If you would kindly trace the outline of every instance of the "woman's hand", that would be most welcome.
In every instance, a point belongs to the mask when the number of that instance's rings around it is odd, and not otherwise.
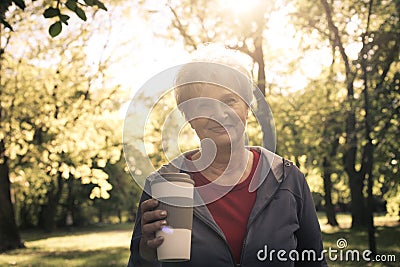
[[[158,205],[158,201],[154,199],[149,199],[142,202],[140,207],[142,215],[141,220],[141,226],[142,236],[139,247],[139,252],[142,258],[149,261],[156,261],[157,257],[156,249],[162,244],[164,240],[163,237],[155,237],[155,233],[160,230],[163,226],[167,225],[166,218],[167,214],[165,210],[161,210],[155,209]]]

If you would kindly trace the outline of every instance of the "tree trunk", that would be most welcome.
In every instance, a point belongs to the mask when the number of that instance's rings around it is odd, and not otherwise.
[[[327,0],[320,0],[326,14],[328,27],[332,35],[331,44],[334,49],[337,47],[344,63],[346,75],[347,97],[348,110],[345,123],[346,141],[344,155],[343,159],[344,163],[344,168],[349,177],[349,181],[352,201],[351,203],[352,223],[352,228],[365,227],[367,224],[366,215],[366,207],[364,201],[363,190],[364,182],[363,175],[359,172],[355,170],[357,147],[358,140],[357,135],[354,96],[354,85],[355,73],[352,72],[349,59],[346,53],[338,27],[335,25],[332,13],[331,7]]]
[[[365,199],[363,194],[364,182],[364,178],[363,174],[355,169],[358,138],[357,139],[356,121],[354,100],[353,85],[351,81],[351,84],[348,84],[348,104],[350,105],[350,109],[347,114],[346,123],[346,148],[344,154],[344,168],[349,178],[349,182],[351,194],[351,204],[352,224],[352,228],[362,228],[367,226],[366,210]]]
[[[16,224],[14,211],[13,206],[11,199],[9,173],[8,160],[5,154],[5,149],[4,140],[1,140],[0,143],[0,252],[25,247],[21,240],[18,228]]]
[[[120,208],[117,208],[117,215],[120,225],[122,222],[122,213]]]
[[[258,73],[257,86],[260,92],[255,91],[255,95],[257,104],[257,117],[263,119],[263,123],[260,123],[261,129],[263,136],[262,142],[262,146],[267,149],[274,152],[276,149],[276,139],[273,120],[272,113],[268,105],[265,105],[265,92],[266,84],[265,65],[263,53],[262,42],[262,37],[257,37],[254,41],[255,50],[252,54],[253,59],[258,65]]]
[[[46,195],[47,197],[47,203],[42,206],[40,217],[40,222],[39,224],[41,228],[47,232],[51,232],[55,230],[56,226],[56,221],[55,219],[58,205],[60,200],[64,182],[61,171],[57,176],[57,184],[53,180],[51,186],[50,186]]]
[[[377,253],[375,232],[374,219],[373,213],[374,209],[373,190],[372,192],[373,187],[372,166],[372,162],[370,168],[370,169],[367,174],[368,187],[367,190],[368,195],[367,202],[367,208],[368,232],[369,249],[374,257]],[[373,148],[371,143],[370,147],[371,151]]]
[[[334,139],[332,143],[328,145],[329,150],[330,150],[328,155],[325,154],[323,157],[322,164],[323,179],[324,193],[325,206],[326,214],[328,220],[328,224],[334,226],[338,226],[338,223],[336,219],[336,214],[334,206],[332,202],[332,181],[331,179],[333,172],[331,160],[333,160],[337,152],[339,145],[339,137],[338,137],[340,133],[337,130],[333,132]],[[332,133],[328,133],[328,124],[330,121],[325,120],[324,128],[323,133],[324,137],[332,135]],[[328,90],[327,97],[328,102],[329,100],[329,96],[330,92]]]
[[[74,203],[75,197],[73,193],[74,183],[74,181],[75,179],[73,175],[70,175],[67,181],[67,193],[66,204],[65,209],[66,209],[65,213],[66,215],[66,219],[67,219],[69,212],[73,219],[77,215],[75,214]],[[68,226],[67,224],[67,220],[65,220],[66,226]]]
[[[324,195],[326,214],[328,220],[327,224],[334,226],[338,226],[338,223],[336,219],[336,214],[332,200],[331,194],[332,190],[332,185],[331,176],[332,174],[330,170],[331,166],[330,165],[329,159],[325,156],[323,159],[323,175]]]
[[[361,64],[363,72],[364,88],[363,93],[364,97],[365,123],[365,138],[367,141],[362,155],[363,157],[363,162],[362,166],[363,172],[367,181],[367,217],[369,249],[372,253],[372,256],[375,256],[377,252],[376,246],[376,242],[374,220],[374,216],[373,214],[374,210],[373,187],[373,168],[374,156],[373,158],[374,147],[371,136],[372,129],[371,124],[372,119],[370,109],[368,78],[367,63],[364,59]],[[366,45],[367,39],[364,35],[363,41],[365,47]],[[372,0],[369,7],[369,14],[371,13],[372,5]],[[368,58],[366,53],[363,59]],[[367,25],[369,25],[369,16]]]
[[[257,64],[258,66],[257,82],[257,86],[261,93],[262,97],[256,94],[257,106],[258,117],[267,120],[262,123],[259,122],[261,129],[263,137],[262,142],[262,146],[267,149],[271,151],[275,152],[276,148],[276,135],[273,120],[272,113],[268,105],[265,107],[266,85],[266,80],[265,65],[263,45],[263,34],[265,27],[266,23],[265,18],[265,13],[269,4],[265,3],[258,8],[260,9],[255,11],[254,15],[254,19],[258,27],[253,43],[254,47],[254,52],[250,54],[250,55]]]
[[[99,223],[104,223],[104,219],[103,212],[101,207],[99,207],[98,210],[98,219]]]
[[[363,195],[363,180],[359,173],[357,173],[351,178],[349,178],[350,189],[351,193],[351,207],[352,223],[351,227],[354,228],[363,228],[367,226],[366,209],[365,203]]]
[[[11,194],[10,192],[11,186],[9,174],[8,158],[5,153],[5,141],[3,137],[0,141],[0,252],[25,247],[21,240],[18,228],[16,223],[14,209],[13,204],[11,200]],[[10,2],[6,2],[0,6],[0,19],[4,19],[5,12],[11,4]],[[2,62],[1,62],[4,51],[4,49],[0,44],[0,73],[1,71]],[[2,103],[0,102],[0,122],[5,116],[4,111],[2,108]],[[1,35],[2,25],[0,25],[0,37]],[[1,89],[0,91],[0,96],[1,96]],[[0,97],[0,101],[3,98]],[[1,39],[0,42],[1,45]]]
[[[35,222],[34,218],[32,216],[33,212],[32,214],[33,205],[31,204],[27,204],[27,201],[23,201],[19,210],[19,215],[20,213],[19,219],[20,217],[19,225],[21,229],[33,228],[35,226],[34,222]],[[23,198],[23,199],[27,199],[28,198],[27,194],[23,193],[22,192]]]

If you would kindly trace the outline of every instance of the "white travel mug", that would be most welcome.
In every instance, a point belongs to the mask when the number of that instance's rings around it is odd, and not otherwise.
[[[157,249],[157,256],[159,261],[170,262],[185,261],[190,260],[191,238],[193,215],[193,204],[194,182],[187,173],[164,173],[158,178],[150,182],[152,197],[159,201],[158,209],[167,211],[167,226],[164,226],[161,231],[156,232],[156,236],[164,236],[164,242]]]

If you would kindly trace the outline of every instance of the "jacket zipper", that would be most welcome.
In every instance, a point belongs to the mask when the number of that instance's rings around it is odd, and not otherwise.
[[[248,234],[251,227],[253,223],[267,206],[270,204],[273,199],[275,195],[278,191],[280,187],[280,184],[277,189],[276,189],[274,193],[270,198],[268,202],[266,202],[256,215],[254,217],[252,221],[248,227],[247,226],[245,237],[243,241],[242,250],[239,266],[243,265],[242,264],[243,259],[244,251],[246,244]],[[283,178],[284,176],[284,171],[283,173]]]
[[[242,248],[241,256],[239,265],[237,266],[241,266],[243,261],[244,250],[246,246],[247,237],[250,229],[253,223],[261,213],[269,204],[272,201],[273,197],[272,195],[271,200],[264,204],[264,205],[256,215],[255,215],[253,220],[251,224],[247,227],[245,237],[243,241]]]
[[[200,218],[202,222],[206,224],[209,228],[218,234],[218,235],[224,242],[229,251],[233,264],[234,267],[238,266],[235,263],[234,257],[230,247],[226,239],[218,233],[218,232],[215,228],[215,226],[208,222],[209,221],[205,218],[203,216],[200,212],[196,212],[198,217]]]

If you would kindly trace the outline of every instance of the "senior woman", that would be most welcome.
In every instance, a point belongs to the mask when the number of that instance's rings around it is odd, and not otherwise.
[[[175,96],[179,108],[201,141],[200,149],[187,152],[160,169],[157,173],[170,172],[187,172],[195,182],[195,197],[200,204],[194,205],[190,260],[182,262],[158,262],[156,248],[163,243],[163,237],[155,237],[155,233],[168,224],[168,214],[163,210],[158,209],[158,201],[152,198],[145,190],[141,197],[131,244],[131,253],[128,266],[213,266],[217,267],[232,266],[326,266],[323,251],[320,229],[310,191],[303,174],[289,161],[261,147],[246,147],[245,127],[253,94],[250,76],[241,62],[237,58],[235,51],[220,48],[218,53],[211,51],[212,56],[184,65],[177,74]]]

